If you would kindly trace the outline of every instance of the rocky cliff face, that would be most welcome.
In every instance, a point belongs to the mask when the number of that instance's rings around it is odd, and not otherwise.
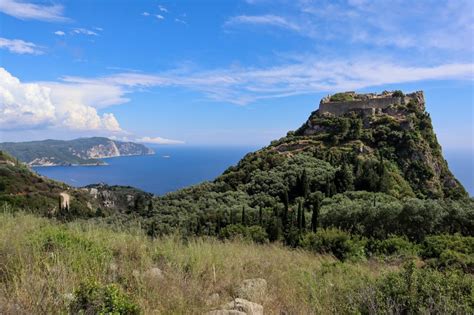
[[[349,101],[343,102],[344,109],[340,110],[336,108],[333,113],[319,110],[312,113],[307,122],[294,134],[302,139],[317,141],[321,146],[319,152],[327,154],[336,160],[343,156],[347,159],[349,155],[357,161],[378,160],[390,165],[400,177],[398,181],[403,179],[408,184],[415,195],[433,198],[463,196],[467,193],[450,171],[434,132],[429,113],[426,112],[423,91],[391,98],[391,95],[383,100],[394,100],[393,104],[387,103],[369,109],[364,102],[364,108],[358,108],[359,99],[364,97],[358,93],[358,99],[353,101],[354,105]],[[337,101],[330,106],[339,106]],[[399,99],[405,100],[400,103]]]

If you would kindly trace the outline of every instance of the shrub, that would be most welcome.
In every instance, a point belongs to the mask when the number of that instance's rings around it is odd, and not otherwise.
[[[460,272],[453,271],[447,272],[440,272],[429,268],[417,269],[412,261],[404,268],[402,272],[391,273],[379,280],[376,286],[376,295],[373,300],[366,301],[366,307],[369,311],[375,304],[377,308],[374,313],[421,314],[472,314],[474,311],[474,301],[472,297],[474,293],[474,281],[472,277],[467,277]]]
[[[301,241],[301,245],[303,248],[324,254],[331,254],[341,260],[345,260],[349,258],[360,258],[366,255],[364,249],[366,241],[363,239],[353,237],[348,233],[338,229],[332,228],[330,229],[322,229],[314,233],[308,233],[304,235]]]
[[[427,236],[422,244],[422,250],[421,255],[425,260],[426,258],[431,266],[442,268],[461,268],[467,272],[474,272],[474,237],[464,236],[458,234],[454,235]]]
[[[395,90],[392,94],[393,97],[403,97],[404,95],[404,93],[400,90]]]
[[[70,306],[70,311],[75,314],[79,313],[90,314],[128,314],[132,315],[141,313],[138,305],[131,301],[128,296],[122,293],[120,289],[116,285],[112,284],[106,286],[102,286],[93,281],[81,283],[75,293],[75,297]]]
[[[408,240],[407,237],[401,236],[397,236],[393,235],[388,238],[384,240],[371,239],[367,244],[367,251],[375,255],[382,255],[386,256],[395,255],[416,255],[419,250],[418,246]]]
[[[353,96],[351,94],[345,93],[336,93],[330,97],[330,101],[332,102],[347,101],[351,101],[353,100]]]
[[[229,225],[221,229],[219,236],[222,239],[243,239],[257,243],[264,243],[268,241],[268,235],[264,228],[256,225],[248,227],[238,224],[232,225]]]

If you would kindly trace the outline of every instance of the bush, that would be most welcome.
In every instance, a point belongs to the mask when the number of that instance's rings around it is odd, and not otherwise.
[[[431,266],[442,268],[462,268],[464,271],[474,273],[474,237],[462,236],[458,234],[454,235],[427,236],[422,244],[422,249],[421,256],[428,261]]]
[[[404,97],[404,93],[400,90],[395,90],[392,94],[393,97]]]
[[[412,261],[404,268],[402,272],[391,273],[378,281],[373,299],[367,299],[365,308],[370,312],[371,308],[376,307],[375,313],[420,314],[473,314],[474,310],[474,281],[472,277],[467,277],[462,273],[453,271],[447,272],[440,272],[429,268],[417,269]]]
[[[347,101],[351,101],[353,100],[353,96],[351,94],[343,93],[336,93],[330,97],[330,101],[332,102]]]
[[[304,235],[301,241],[301,246],[306,249],[314,251],[323,254],[331,254],[342,261],[350,258],[360,258],[365,256],[365,251],[364,249],[366,241],[363,239],[353,237],[348,233],[338,229],[333,228],[331,229],[322,229],[314,233],[308,233]]]
[[[416,255],[419,250],[418,246],[410,242],[406,237],[402,236],[397,236],[393,235],[388,238],[384,240],[371,239],[367,245],[367,251],[372,254],[377,255],[382,255],[386,256],[395,255]]]
[[[70,306],[70,311],[74,314],[80,313],[89,314],[128,314],[132,315],[141,313],[138,305],[133,302],[125,295],[124,295],[116,285],[112,284],[106,286],[102,286],[92,280],[91,282],[82,282],[77,290],[76,290],[74,299]]]
[[[234,225],[229,225],[221,229],[219,236],[222,239],[242,239],[250,241],[257,243],[266,243],[268,240],[268,235],[264,228],[256,225],[248,227],[238,224]]]

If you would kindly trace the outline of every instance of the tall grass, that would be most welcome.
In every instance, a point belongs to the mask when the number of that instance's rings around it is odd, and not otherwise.
[[[279,245],[259,245],[236,241],[224,243],[214,239],[193,239],[187,240],[174,236],[153,240],[149,239],[138,230],[117,231],[104,226],[86,222],[62,224],[52,220],[23,213],[2,213],[0,217],[0,313],[15,314],[48,314],[67,313],[74,293],[84,281],[94,281],[103,285],[114,284],[147,314],[200,314],[232,300],[237,285],[244,279],[257,277],[266,279],[268,283],[268,293],[264,300],[256,301],[262,304],[267,314],[277,314],[283,311],[293,314],[323,314],[356,312],[377,279],[399,268],[374,261],[350,262],[340,262],[332,257],[315,255],[309,252],[289,249]],[[150,274],[150,268],[162,269],[163,277],[158,277]],[[217,292],[220,298],[210,304],[207,297]]]

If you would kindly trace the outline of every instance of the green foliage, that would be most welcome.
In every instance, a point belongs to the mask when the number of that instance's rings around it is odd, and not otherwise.
[[[422,241],[426,235],[442,233],[454,233],[458,232],[464,235],[473,235],[473,230],[468,228],[474,226],[474,201],[470,200],[462,201],[447,201],[423,200],[411,198],[400,201],[385,194],[361,192],[351,192],[337,195],[330,199],[325,199],[319,216],[320,225],[324,227],[334,226],[349,232],[373,238],[384,239],[392,235],[405,235],[410,241]]]
[[[333,102],[347,101],[351,101],[354,99],[352,95],[347,93],[336,93],[330,97],[330,101]]]
[[[70,311],[75,314],[109,314],[118,315],[123,314],[132,315],[141,313],[140,309],[129,297],[122,293],[118,286],[114,284],[104,286],[94,281],[82,282],[79,287],[75,292],[75,297],[70,306]]]
[[[404,97],[404,93],[400,90],[395,90],[392,94],[393,97]]]
[[[416,268],[414,263],[409,263],[402,272],[392,273],[376,282],[376,294],[371,301],[367,301],[364,308],[368,311],[373,305],[377,305],[378,313],[420,314],[430,313],[431,314],[472,314],[474,311],[474,281],[472,277],[467,277],[461,273],[457,272],[449,272],[443,273],[429,269],[420,269]]]
[[[416,255],[419,251],[419,246],[411,242],[405,237],[401,236],[391,235],[386,239],[382,240],[374,239],[370,239],[367,244],[367,251],[373,255],[391,256],[393,255],[402,256],[412,256]]]
[[[454,235],[427,236],[422,244],[423,248],[421,255],[425,260],[426,258],[431,266],[442,268],[460,268],[467,272],[474,273],[474,237],[464,237],[458,234]]]
[[[253,242],[258,243],[264,243],[268,242],[268,235],[264,228],[260,226],[255,225],[251,226],[244,226],[240,224],[231,224],[221,229],[219,236],[222,239],[242,239]]]
[[[351,236],[349,233],[333,228],[331,229],[320,229],[315,233],[311,232],[304,235],[301,241],[301,246],[305,249],[324,254],[331,254],[342,261],[350,258],[361,258],[365,256],[364,248],[366,241],[363,239]]]

